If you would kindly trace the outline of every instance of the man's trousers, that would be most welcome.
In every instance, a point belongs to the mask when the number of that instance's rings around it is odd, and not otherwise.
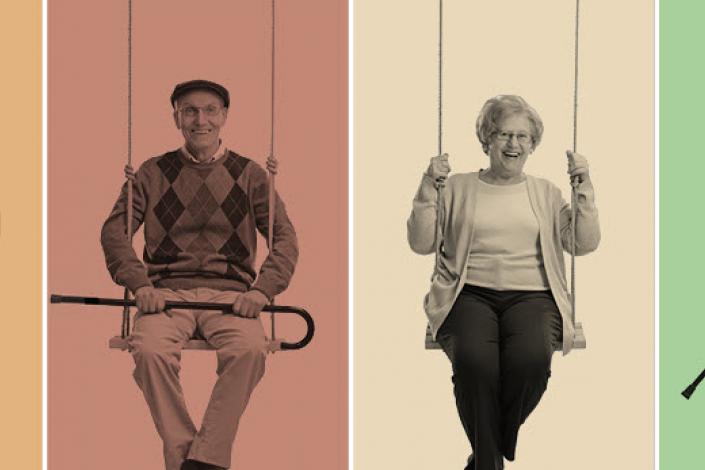
[[[162,440],[166,470],[179,470],[184,458],[193,459],[226,468],[230,466],[232,446],[240,420],[252,392],[264,373],[266,352],[265,336],[260,320],[243,318],[214,311],[170,310],[156,314],[137,314],[129,345],[135,362],[134,377],[146,400],[158,432]],[[216,349],[218,377],[199,430],[195,427],[187,410],[179,378],[181,351],[183,346],[193,336],[194,332],[198,333]],[[232,303],[240,293],[202,288],[187,290],[160,289],[168,300]]]

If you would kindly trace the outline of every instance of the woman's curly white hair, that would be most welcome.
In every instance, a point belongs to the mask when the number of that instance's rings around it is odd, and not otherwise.
[[[507,117],[517,114],[521,114],[525,115],[531,125],[532,145],[532,151],[538,146],[541,140],[543,132],[543,124],[541,119],[537,112],[521,97],[516,95],[499,95],[488,100],[482,108],[476,122],[476,133],[479,140],[485,153],[489,152],[489,145],[492,138],[498,130],[498,124]]]

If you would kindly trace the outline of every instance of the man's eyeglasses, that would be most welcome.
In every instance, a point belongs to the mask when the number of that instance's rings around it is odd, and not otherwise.
[[[215,117],[224,109],[220,106],[214,105],[209,105],[204,107],[186,106],[179,109],[183,116],[189,118],[194,118],[198,116],[199,110],[202,110],[205,115],[209,117]]]
[[[514,137],[516,137],[518,143],[523,144],[528,144],[532,142],[532,136],[528,134],[524,133],[517,133],[501,131],[495,133],[495,137],[500,141],[504,142],[509,141]]]

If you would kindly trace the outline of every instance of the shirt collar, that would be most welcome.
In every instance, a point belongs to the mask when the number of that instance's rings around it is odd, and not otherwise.
[[[198,164],[204,164],[211,163],[222,157],[228,151],[224,144],[222,140],[220,140],[218,148],[214,154],[209,160],[202,162],[197,159],[190,153],[185,144],[181,147],[181,150],[184,154],[189,160]]]

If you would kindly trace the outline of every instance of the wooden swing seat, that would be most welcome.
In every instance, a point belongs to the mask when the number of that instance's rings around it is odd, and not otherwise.
[[[586,349],[586,340],[583,329],[582,324],[578,322],[575,325],[575,332],[573,346],[574,349]],[[437,350],[442,349],[439,343],[433,340],[430,325],[427,325],[425,337],[425,349],[430,350]],[[559,346],[554,349],[558,351],[562,350],[561,346]]]

